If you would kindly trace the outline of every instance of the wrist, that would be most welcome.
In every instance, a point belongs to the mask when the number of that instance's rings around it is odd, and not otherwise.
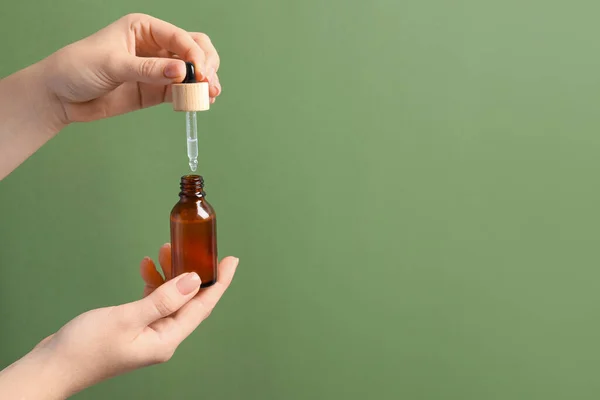
[[[27,142],[40,138],[49,139],[67,125],[63,106],[59,99],[49,88],[47,82],[49,74],[47,70],[45,60],[42,60],[0,80],[0,115],[2,122],[2,130],[7,132],[6,135],[28,137]]]
[[[7,398],[18,398],[44,400],[62,400],[75,393],[74,392],[68,371],[62,366],[59,363],[50,350],[42,347],[35,349],[2,371],[0,371],[0,393]]]
[[[58,98],[49,89],[46,81],[49,74],[46,70],[45,63],[39,62],[0,80],[0,144],[0,181],[66,126],[62,105]]]
[[[43,129],[53,136],[68,125],[68,121],[66,115],[64,106],[61,100],[51,88],[50,82],[51,76],[49,62],[49,58],[47,58],[21,71],[27,74],[25,79],[30,82],[31,94],[31,110],[38,119],[40,125],[44,127]]]

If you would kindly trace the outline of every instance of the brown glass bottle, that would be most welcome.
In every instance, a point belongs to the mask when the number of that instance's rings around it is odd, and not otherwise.
[[[197,272],[202,282],[201,287],[207,287],[213,285],[217,278],[217,262],[216,217],[213,207],[205,200],[204,184],[203,177],[196,175],[185,175],[181,179],[180,201],[173,207],[170,217],[170,225],[172,252],[172,258],[173,278],[185,272]]]

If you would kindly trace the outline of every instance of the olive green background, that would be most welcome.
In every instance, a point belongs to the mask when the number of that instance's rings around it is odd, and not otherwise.
[[[596,399],[600,395],[599,248],[600,58],[599,2],[374,0],[369,2],[306,0],[128,2],[71,0],[4,3],[0,11],[1,76],[11,73],[131,12],[146,12],[185,28],[209,33],[221,54],[223,94],[211,110],[200,115],[200,166],[207,183],[208,198],[218,212],[220,256],[236,255],[242,260],[235,281],[213,315],[183,344],[170,362],[110,380],[77,395],[76,399]],[[141,293],[138,262],[168,240],[168,213],[177,199],[179,177],[186,172],[184,118],[165,105],[110,120],[70,126],[0,184],[0,366],[7,365],[74,316],[89,309],[131,301]]]

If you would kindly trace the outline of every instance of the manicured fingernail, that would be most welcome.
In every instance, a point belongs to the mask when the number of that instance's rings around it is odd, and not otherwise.
[[[166,77],[170,79],[176,78],[185,75],[185,69],[183,63],[179,62],[173,62],[169,64],[168,64],[164,71],[165,78]]]
[[[200,278],[197,273],[193,272],[185,275],[180,278],[176,285],[179,292],[183,295],[187,295],[191,293],[199,287],[201,282]]]

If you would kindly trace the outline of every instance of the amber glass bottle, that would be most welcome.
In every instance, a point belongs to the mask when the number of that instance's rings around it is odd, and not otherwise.
[[[185,175],[181,179],[180,201],[173,207],[170,217],[170,226],[172,250],[172,258],[173,278],[185,272],[197,272],[202,281],[201,287],[207,287],[213,285],[217,278],[217,262],[216,217],[213,207],[205,200],[204,183],[203,177],[196,175]]]

